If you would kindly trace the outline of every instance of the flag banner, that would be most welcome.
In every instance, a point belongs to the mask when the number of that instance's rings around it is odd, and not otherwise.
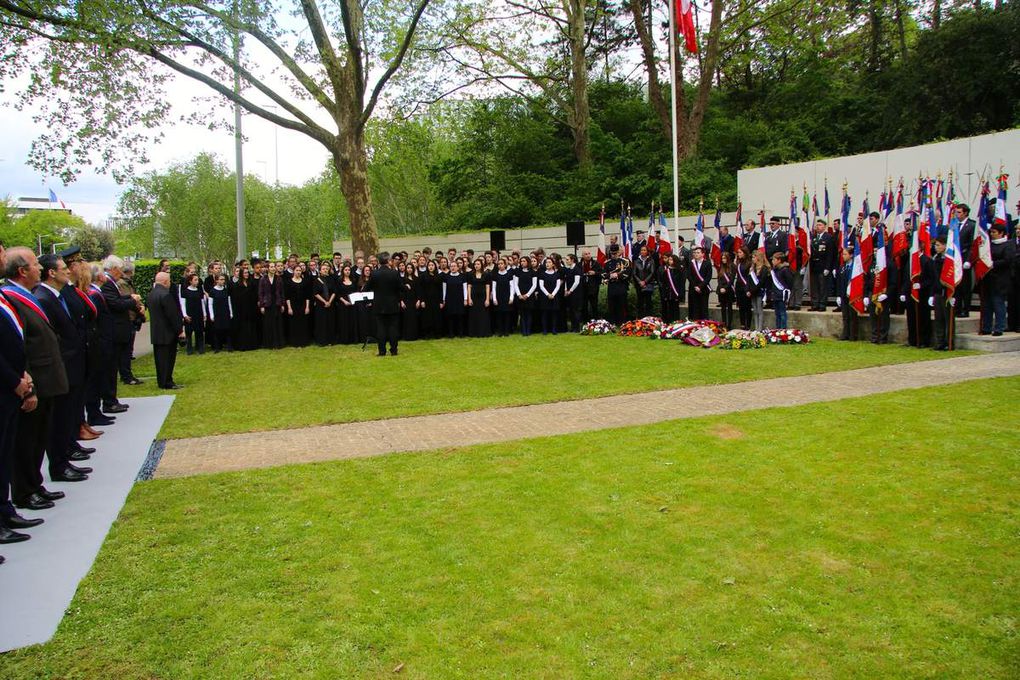
[[[883,225],[879,225],[874,234],[874,279],[872,289],[872,298],[877,298],[879,295],[886,294],[888,290],[888,278],[884,231]]]
[[[700,209],[695,226],[694,246],[704,248],[704,214]]]
[[[909,259],[909,275],[911,283],[919,286],[922,270],[922,255],[921,230],[920,226],[916,226],[913,231]],[[916,303],[920,300],[919,289],[912,285],[911,292],[911,296]],[[911,215],[911,219],[916,220],[918,219],[916,215]]]
[[[866,315],[867,311],[864,301],[864,268],[861,253],[860,243],[859,242],[854,245],[854,254],[851,273],[851,277],[848,285],[847,296],[851,306],[860,316]]]
[[[962,279],[963,273],[963,263],[960,248],[960,224],[958,219],[954,217],[949,226],[947,244],[940,279],[941,283],[945,286],[947,297],[953,297],[956,287]]]
[[[678,35],[683,38],[685,48],[688,53],[697,53],[698,49],[695,24],[693,16],[693,3],[689,0],[674,0],[676,20],[676,24]]]
[[[992,260],[990,248],[991,240],[989,231],[988,208],[990,189],[989,185],[986,181],[982,189],[978,211],[977,228],[969,256],[974,271],[975,283],[979,282],[992,268]]]
[[[660,254],[667,254],[672,252],[672,240],[667,221],[664,214],[660,208],[658,215],[660,230],[660,237],[658,241],[658,250]]]
[[[599,224],[600,222],[597,256],[597,260],[600,265],[604,265],[607,260],[607,250],[605,224],[605,207],[603,205],[600,211]]]

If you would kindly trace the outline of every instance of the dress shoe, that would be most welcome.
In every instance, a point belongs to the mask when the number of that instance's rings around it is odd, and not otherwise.
[[[35,493],[20,501],[15,501],[14,504],[17,508],[35,510],[42,510],[52,508],[56,505],[51,501],[47,500],[37,493]]]
[[[69,460],[76,462],[82,462],[91,459],[91,455],[80,451],[73,451],[69,456]]]
[[[5,562],[5,558],[2,556],[0,556],[0,564],[3,564]]]
[[[115,423],[115,418],[111,416],[101,415],[88,417],[88,424],[91,426],[108,426]]]
[[[390,354],[392,356],[397,356],[398,354],[398,352],[394,350],[395,351],[391,351]]]
[[[25,529],[40,525],[45,521],[41,518],[27,519],[15,513],[15,514],[0,518],[0,526],[4,526],[9,529]]]
[[[142,381],[134,377],[129,380],[125,381],[121,381],[125,384],[128,385],[138,385],[142,384]]]
[[[173,390],[182,389],[184,386],[181,384],[173,383],[163,388],[165,389],[169,389]]]
[[[83,428],[87,431],[98,436],[104,434],[104,431],[94,429],[94,428],[86,422],[81,425],[82,429]]]
[[[86,466],[79,466],[72,463],[67,463],[67,468],[72,471],[85,475],[93,472],[93,468]]]
[[[89,468],[72,469],[69,463],[68,468],[61,472],[55,474],[51,474],[51,479],[56,482],[78,482],[87,480],[88,478],[86,474],[80,471],[85,469],[92,470]],[[53,507],[53,503],[45,501],[49,503],[49,507]]]
[[[70,448],[71,451],[90,455],[96,452],[96,448],[92,447],[85,447],[77,442],[73,442]]]
[[[106,406],[101,411],[105,414],[118,414],[126,412],[128,409],[127,405],[121,404],[114,404]]]
[[[37,494],[43,498],[50,501],[54,501],[62,499],[65,497],[65,493],[61,491],[50,491],[41,486],[37,492]]]
[[[0,527],[0,544],[4,544],[21,542],[31,539],[29,535],[13,531],[4,527]]]
[[[85,429],[85,426],[80,426],[78,436],[75,438],[80,441],[90,441],[98,438],[100,436],[89,431],[90,430]]]

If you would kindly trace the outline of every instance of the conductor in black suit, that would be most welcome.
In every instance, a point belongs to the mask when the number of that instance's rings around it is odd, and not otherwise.
[[[397,271],[391,268],[389,253],[383,252],[378,255],[379,268],[372,275],[364,290],[374,292],[373,307],[376,320],[378,355],[385,356],[387,340],[389,343],[391,355],[397,355],[399,324],[401,307],[400,294],[401,280]]]
[[[150,316],[150,331],[158,386],[163,389],[179,389],[181,385],[174,383],[173,372],[176,359],[178,339],[183,337],[183,317],[178,301],[169,291],[170,277],[168,272],[160,272],[155,275],[154,285],[147,299],[148,308]]]

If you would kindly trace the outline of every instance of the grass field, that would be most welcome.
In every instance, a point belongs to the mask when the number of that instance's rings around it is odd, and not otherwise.
[[[135,488],[52,643],[0,656],[0,676],[7,678],[374,677],[481,677],[1017,678],[1018,670],[1017,616],[1020,611],[1020,438],[1009,410],[1020,401],[1020,379],[991,380],[801,407],[471,448],[142,483]]]
[[[563,336],[468,339],[404,343],[399,357],[378,358],[371,347],[362,352],[359,346],[319,347],[180,357],[174,378],[187,387],[174,393],[176,400],[160,437],[181,438],[216,434],[302,427],[314,425],[585,398],[704,384],[717,384],[941,358],[939,353],[895,346],[818,340],[807,346],[772,346],[762,350],[734,352],[695,349],[676,342],[636,338]],[[141,387],[121,386],[121,396],[144,396],[162,393],[155,386],[152,356],[136,360],[135,374],[148,379]]]

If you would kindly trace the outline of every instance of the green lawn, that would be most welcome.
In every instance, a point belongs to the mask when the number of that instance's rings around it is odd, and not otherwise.
[[[319,347],[180,357],[174,378],[187,387],[174,393],[177,398],[160,437],[181,438],[214,434],[292,428],[323,424],[586,398],[685,386],[725,383],[942,358],[943,354],[898,346],[818,340],[809,345],[734,352],[695,349],[676,342],[635,338],[564,336],[469,339],[404,343],[399,357],[377,358],[373,346],[362,352],[359,346]],[[142,396],[160,393],[151,377],[140,387],[121,386],[121,396]],[[155,375],[151,356],[136,361],[136,374],[144,378]]]
[[[471,448],[142,483],[136,486],[52,643],[0,656],[0,676],[90,678],[389,677],[402,664],[401,677],[478,677],[1016,678],[1020,669],[1016,619],[1020,610],[1020,437],[1008,410],[1020,400],[1020,380],[1011,377],[846,401]]]

